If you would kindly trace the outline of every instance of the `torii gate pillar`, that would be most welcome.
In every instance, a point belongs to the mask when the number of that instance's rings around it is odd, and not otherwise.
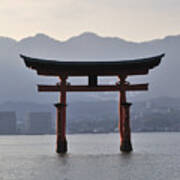
[[[126,93],[125,88],[124,88],[126,84],[129,84],[125,81],[126,77],[127,76],[119,76],[120,81],[119,84],[122,88],[120,92],[119,107],[119,121],[120,139],[120,150],[123,152],[131,152],[132,150],[131,138],[130,121],[130,110],[131,103],[127,103],[126,100]]]
[[[120,150],[124,152],[129,152],[133,150],[132,148],[131,139],[130,121],[130,109],[129,111],[131,104],[132,103],[129,103],[125,102],[127,103],[123,103],[121,104],[123,111],[123,121],[121,125],[122,127],[122,129],[123,133],[122,131],[123,136],[120,138],[122,138],[121,141]]]
[[[55,104],[56,109],[57,107],[57,112],[56,129],[56,152],[58,153],[62,153],[62,154],[67,152],[67,148],[66,131],[66,89],[65,91],[66,85],[66,81],[67,77],[63,76],[64,77],[60,77],[62,89],[60,96],[60,103]]]

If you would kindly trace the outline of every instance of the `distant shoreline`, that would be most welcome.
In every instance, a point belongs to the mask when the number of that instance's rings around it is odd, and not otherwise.
[[[120,132],[87,132],[81,133],[77,132],[79,133],[67,133],[67,135],[76,135],[89,134],[93,134],[91,135],[96,134],[117,134]],[[23,133],[19,134],[21,133],[17,134],[17,133],[15,134],[0,134],[0,136],[7,136],[22,135],[22,136],[25,135],[29,136],[44,135],[56,135],[55,133],[43,134],[37,134]],[[180,131],[132,131],[132,133],[180,133]]]

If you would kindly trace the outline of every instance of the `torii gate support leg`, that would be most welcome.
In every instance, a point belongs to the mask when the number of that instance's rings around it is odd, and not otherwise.
[[[124,91],[121,91],[119,97],[120,95],[119,104],[119,124],[120,138],[120,149],[121,149],[123,138],[124,140],[123,136],[124,138],[124,131],[123,127],[124,119],[123,108],[122,104],[126,102],[126,96]]]
[[[131,104],[126,102],[126,92],[123,88],[126,83],[125,78],[126,80],[126,76],[119,76],[120,81],[119,84],[120,86],[121,84],[122,90],[120,91],[119,108],[119,122],[120,140],[120,150],[124,152],[128,152],[132,151],[131,138],[130,124],[129,121],[130,121],[129,118],[130,117],[129,114],[130,111],[129,110]]]
[[[131,103],[128,103],[126,102],[121,104],[122,108],[123,119],[122,128],[123,133],[122,131],[123,136],[121,140],[120,150],[124,152],[131,152],[132,150],[131,137],[130,122],[130,111],[129,109],[131,105]]]
[[[58,153],[62,153],[62,154],[67,152],[67,142],[66,137],[64,131],[65,133],[65,124],[62,120],[62,114],[63,104],[59,103],[58,103],[56,104],[55,105],[56,109],[57,107],[57,113],[56,128],[56,152]]]
[[[67,152],[67,148],[66,131],[66,90],[65,92],[66,81],[67,77],[60,77],[61,81],[62,90],[60,96],[60,101],[61,103],[55,105],[57,108],[57,121],[56,126],[57,126],[56,130],[57,138],[57,143],[56,152],[59,153],[65,153]]]

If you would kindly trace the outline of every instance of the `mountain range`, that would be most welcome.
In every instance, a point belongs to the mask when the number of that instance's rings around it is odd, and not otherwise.
[[[131,42],[115,37],[102,37],[94,33],[87,32],[75,37],[73,37],[65,41],[60,41],[52,38],[44,34],[37,34],[32,37],[28,37],[18,41],[11,38],[4,37],[0,37],[0,86],[0,103],[9,101],[34,102],[42,103],[47,102],[55,103],[58,99],[58,93],[38,93],[35,85],[39,83],[54,84],[59,80],[56,78],[38,77],[36,72],[26,68],[23,61],[19,56],[20,53],[28,56],[40,58],[60,60],[66,61],[87,60],[97,61],[134,59],[144,57],[154,56],[165,52],[165,58],[162,59],[162,63],[159,66],[152,70],[148,76],[136,77],[129,78],[129,81],[134,82],[140,82],[144,83],[149,82],[150,86],[149,92],[143,92],[130,94],[128,98],[138,100],[152,98],[165,96],[170,97],[180,97],[180,81],[179,76],[180,60],[179,56],[180,46],[180,35],[174,36],[168,36],[162,39],[157,39],[141,43]],[[114,100],[118,93],[75,93],[68,96],[68,100],[77,101],[75,100],[88,101],[110,99]],[[70,78],[71,83],[83,83],[88,79],[84,78]],[[105,78],[104,82],[110,83],[115,81],[118,79],[112,78]]]

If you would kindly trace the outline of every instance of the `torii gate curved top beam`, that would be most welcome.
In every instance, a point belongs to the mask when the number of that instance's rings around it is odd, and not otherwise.
[[[54,76],[59,76],[63,75],[72,76],[86,76],[90,75],[109,76],[115,76],[123,74],[128,76],[129,75],[138,75],[147,74],[149,70],[160,64],[162,56],[163,58],[165,54],[161,54],[161,55],[153,57],[138,59],[133,60],[113,61],[107,61],[99,62],[101,61],[92,62],[88,61],[84,62],[74,61],[63,61],[47,60],[35,58],[28,57],[23,55],[19,55],[23,58],[26,65],[28,67],[36,70],[39,75]]]
[[[84,62],[71,61],[71,62],[48,60],[33,58],[22,55],[20,55],[24,60],[26,66],[37,71],[37,74],[41,75],[50,76],[58,76],[60,79],[62,81],[54,86],[44,85],[38,85],[38,91],[47,91],[61,92],[60,103],[56,104],[57,112],[57,147],[56,151],[59,153],[67,153],[66,128],[66,92],[71,91],[75,92],[78,91],[120,91],[119,110],[120,119],[119,121],[119,125],[121,141],[120,150],[122,151],[129,152],[132,150],[130,134],[129,112],[129,108],[131,104],[126,102],[126,91],[148,90],[148,84],[139,84],[131,85],[124,80],[130,75],[143,75],[148,74],[149,70],[159,65],[164,54],[162,54],[157,56],[132,60],[120,61],[114,61],[92,62],[88,61]],[[89,84],[84,86],[75,85],[71,85],[65,82],[68,76],[89,76]],[[97,76],[118,76],[121,81],[114,85],[98,85]]]

